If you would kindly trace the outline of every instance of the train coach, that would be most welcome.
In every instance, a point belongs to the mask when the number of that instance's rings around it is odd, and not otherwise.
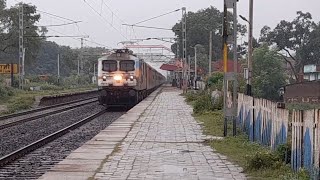
[[[118,49],[113,51],[110,55],[102,56],[98,61],[98,87],[100,92],[99,95],[99,103],[106,106],[124,106],[129,107],[134,105],[138,103],[148,96],[150,93],[160,86],[165,82],[165,77],[160,73],[145,62],[137,57],[133,52],[128,49]]]

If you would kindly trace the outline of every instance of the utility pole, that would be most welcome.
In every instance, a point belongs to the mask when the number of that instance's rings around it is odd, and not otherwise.
[[[234,78],[235,76],[233,83],[233,106],[234,110],[233,115],[234,113],[233,122],[233,136],[237,135],[236,134],[236,119],[238,103],[237,101],[238,93],[237,88],[238,90],[238,77],[237,79],[238,71],[238,64],[237,43],[238,28],[237,27],[238,22],[237,17],[237,1],[234,1],[233,8],[233,18],[234,16],[233,22],[234,28],[233,26],[234,35],[233,33],[234,40],[233,44],[234,48],[233,47],[234,65]]]
[[[213,39],[212,35],[212,31],[210,31],[209,44],[209,73],[208,71],[209,77],[211,76],[212,68],[212,43]]]
[[[81,66],[81,70],[83,67],[82,63],[83,59],[83,46],[84,42],[83,44],[84,38],[81,38],[81,42],[80,53],[80,58],[78,60],[78,76],[80,76],[80,64]]]
[[[182,77],[183,81],[183,92],[186,93],[187,91],[186,74],[186,64],[187,60],[186,62],[187,50],[187,42],[186,38],[187,32],[186,26],[187,20],[186,21],[187,16],[186,9],[184,6],[182,9],[182,33],[183,41],[182,39],[183,55],[182,59],[183,63],[183,75],[182,73],[183,79]]]
[[[194,77],[195,89],[197,89],[197,46],[196,44],[194,48],[195,54],[195,65],[194,69],[195,73]]]
[[[57,71],[58,85],[60,82],[60,54],[58,54],[57,59]]]
[[[191,77],[191,57],[189,54],[188,59],[188,80],[190,83]],[[192,83],[191,82],[191,84],[192,84]]]
[[[23,89],[24,79],[24,36],[24,19],[23,4],[22,1],[19,5],[19,88],[22,89]]]
[[[96,64],[94,62],[94,82],[96,82]]]
[[[223,26],[223,55],[224,79],[223,87],[224,101],[224,136],[227,136],[227,125],[228,121],[227,116],[227,98],[228,84],[227,75],[228,69],[227,65],[228,55],[228,48],[227,44],[228,36],[228,30],[227,11],[227,7],[226,0],[224,2],[224,7]]]
[[[248,72],[247,89],[247,94],[248,96],[252,96],[252,73],[253,49],[253,0],[250,0],[249,3],[249,28],[248,51]]]

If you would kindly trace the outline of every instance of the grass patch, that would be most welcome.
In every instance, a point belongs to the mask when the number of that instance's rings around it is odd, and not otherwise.
[[[223,136],[224,130],[223,131],[224,124],[223,113],[220,109],[219,111],[208,111],[198,114],[194,114],[194,115],[199,122],[203,122],[204,124],[203,129],[205,133],[205,134],[215,136]],[[228,133],[232,133],[232,125],[230,121],[228,124]]]

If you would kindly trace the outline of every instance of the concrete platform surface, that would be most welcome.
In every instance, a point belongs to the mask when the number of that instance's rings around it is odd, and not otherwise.
[[[245,175],[241,173],[241,168],[227,161],[225,157],[215,152],[208,146],[203,143],[207,137],[203,134],[200,126],[192,116],[192,108],[186,104],[179,90],[168,87],[164,87],[161,92],[156,91],[143,101],[109,126],[94,138],[83,145],[72,153],[63,161],[58,164],[39,179],[50,180],[70,180],[95,179],[99,180],[110,179],[166,179],[170,180],[183,179],[202,179],[215,180],[246,179]]]

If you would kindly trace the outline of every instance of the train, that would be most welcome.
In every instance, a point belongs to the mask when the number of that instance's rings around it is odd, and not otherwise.
[[[115,49],[109,54],[102,57],[98,59],[98,81],[99,97],[98,95],[99,104],[106,106],[120,106],[131,107],[135,105],[141,101],[166,81],[166,78],[142,59],[135,55],[132,50],[126,49]]]

